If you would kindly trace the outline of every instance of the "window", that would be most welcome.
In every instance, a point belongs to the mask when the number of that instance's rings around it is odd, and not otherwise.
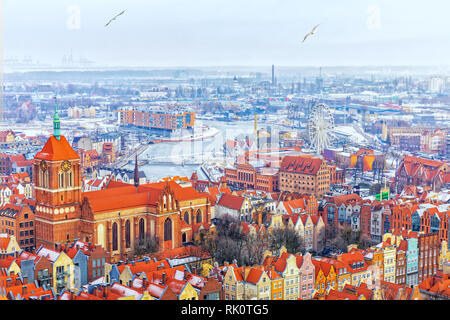
[[[127,220],[125,224],[125,236],[126,248],[130,248],[131,244],[131,235],[130,224],[130,220]]]
[[[139,221],[139,239],[143,240],[145,235],[144,227],[145,225],[144,218],[141,218]]]
[[[112,250],[114,251],[118,250],[118,227],[116,222],[114,222],[112,228]]]
[[[164,241],[167,241],[172,240],[172,222],[170,218],[167,218],[164,223]]]

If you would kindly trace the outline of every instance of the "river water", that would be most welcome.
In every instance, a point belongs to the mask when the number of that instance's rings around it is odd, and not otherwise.
[[[226,140],[234,140],[237,136],[244,135],[254,137],[254,121],[241,121],[227,122],[211,120],[197,120],[197,125],[205,125],[216,128],[220,131],[214,137],[202,140],[181,142],[165,142],[149,145],[145,151],[139,156],[139,160],[148,160],[149,163],[140,167],[140,170],[143,170],[150,181],[155,181],[164,177],[175,176],[186,176],[190,178],[193,172],[197,172],[199,179],[207,179],[200,169],[201,162],[216,162],[220,164],[225,164],[223,150],[223,146]],[[275,124],[264,123],[258,124],[258,128],[271,128],[272,133],[276,133],[280,130],[286,130]],[[127,169],[133,169],[135,165],[129,164]],[[229,163],[233,159],[228,159]]]

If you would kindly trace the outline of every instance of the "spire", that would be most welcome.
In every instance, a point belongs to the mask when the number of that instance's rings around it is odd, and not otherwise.
[[[60,140],[60,122],[58,112],[58,108],[56,100],[56,94],[54,98],[55,102],[55,113],[53,121],[53,130],[54,128],[53,136],[58,140]]]
[[[136,188],[136,191],[139,185],[139,179],[138,162],[138,158],[137,153],[136,151],[135,161],[134,178],[134,184]]]

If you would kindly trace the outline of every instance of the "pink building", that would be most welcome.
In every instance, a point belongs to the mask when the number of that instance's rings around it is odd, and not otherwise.
[[[300,255],[296,255],[297,263],[299,270],[299,297],[304,300],[312,299],[312,294],[314,290],[315,286],[315,267],[312,262],[311,255],[308,251],[304,256]]]

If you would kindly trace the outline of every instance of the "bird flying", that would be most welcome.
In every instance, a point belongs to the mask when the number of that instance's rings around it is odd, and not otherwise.
[[[118,14],[111,19],[109,20],[107,24],[105,24],[105,28],[106,27],[114,20],[125,12],[125,10],[124,10]]]
[[[321,24],[316,25],[308,34],[305,35],[305,36],[302,42],[302,43],[310,36],[316,33],[316,31],[317,27]]]

